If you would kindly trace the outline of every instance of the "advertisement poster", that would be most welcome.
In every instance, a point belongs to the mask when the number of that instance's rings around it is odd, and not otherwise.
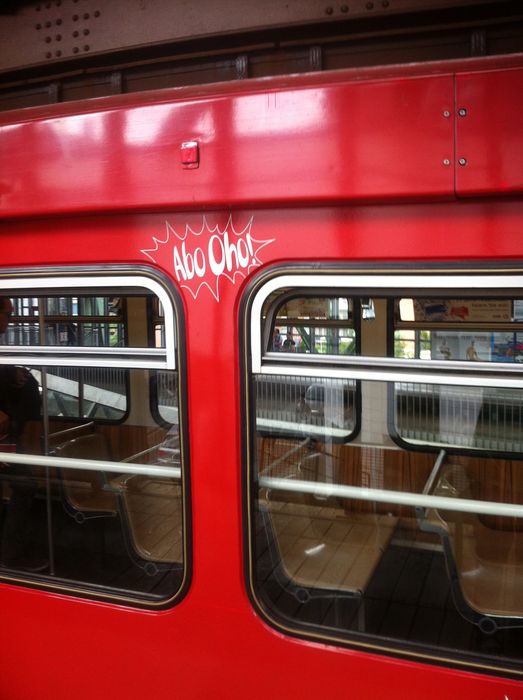
[[[523,333],[492,332],[488,333],[469,333],[446,331],[433,331],[431,335],[432,339],[432,347],[431,358],[439,360],[458,360],[490,362],[512,362],[523,363]]]
[[[492,352],[491,333],[469,333],[446,331],[432,331],[432,359],[442,360],[479,361],[487,362],[492,361]]]
[[[499,332],[491,334],[491,347],[492,345],[491,358],[493,362],[523,362],[523,333],[509,333]]]
[[[462,323],[481,323],[485,322],[510,323],[512,319],[512,301],[504,299],[496,300],[450,300],[414,299],[414,315],[415,321]]]

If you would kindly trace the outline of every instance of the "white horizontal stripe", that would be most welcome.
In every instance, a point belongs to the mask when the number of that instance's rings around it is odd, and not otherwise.
[[[341,367],[326,367],[310,366],[297,368],[288,366],[263,364],[258,374],[266,375],[330,378],[396,382],[421,384],[420,383],[457,386],[497,387],[514,388],[523,388],[523,372],[519,377],[513,376],[486,376],[482,374],[476,375],[451,375],[440,372],[410,372],[406,370],[375,368],[362,368],[353,366]]]
[[[64,290],[65,295],[72,290],[84,289],[92,294],[98,294],[105,291],[112,292],[116,289],[148,289],[158,297],[163,307],[164,315],[166,346],[166,369],[175,369],[175,341],[174,310],[169,296],[161,284],[155,280],[145,276],[137,275],[120,275],[116,274],[104,276],[102,275],[78,275],[39,277],[8,277],[0,278],[0,288],[5,296],[11,296],[21,292],[31,296],[37,296],[47,289],[54,290]],[[139,368],[145,365],[131,365]]]
[[[302,493],[309,493],[324,497],[336,496],[343,498],[434,509],[512,517],[523,518],[523,504],[508,504],[489,501],[483,501],[427,495],[343,485],[322,483],[299,480],[259,476],[259,487]]]
[[[276,419],[264,418],[256,417],[256,426],[257,430],[277,430],[291,432],[292,434],[301,433],[307,437],[319,435],[340,438],[345,438],[350,435],[354,428],[346,429],[330,426],[317,425],[313,423],[301,423]]]
[[[265,302],[270,295],[278,290],[306,288],[306,289],[327,288],[335,294],[335,289],[343,289],[345,294],[351,295],[352,291],[365,290],[366,295],[372,295],[375,291],[384,290],[399,291],[402,296],[407,296],[437,289],[471,293],[471,289],[477,297],[484,289],[507,290],[511,297],[514,296],[514,290],[523,288],[523,276],[519,274],[490,274],[486,271],[478,274],[451,273],[445,274],[417,274],[411,275],[399,270],[397,274],[332,274],[319,272],[315,274],[291,273],[272,278],[259,289],[253,300],[251,316],[251,365],[253,373],[258,373],[261,367],[262,349],[261,327],[262,309]]]
[[[88,346],[84,345],[80,346],[42,345],[6,345],[2,347],[2,351],[23,355],[27,354],[72,355],[106,355],[109,357],[116,355],[129,356],[148,356],[161,358],[166,356],[166,350],[161,348],[106,346]]]
[[[114,358],[118,353],[114,351],[101,356],[77,354],[65,357],[40,355],[21,355],[4,352],[2,347],[0,355],[0,365],[5,365],[22,364],[26,366],[49,367],[55,366],[80,367],[126,368],[153,369],[174,369],[174,365],[170,367],[166,357],[159,360],[152,357],[143,359],[138,355],[134,357],[124,358]]]
[[[434,371],[451,373],[455,374],[463,372],[469,374],[513,374],[523,376],[523,364],[517,363],[509,363],[457,361],[410,359],[388,357],[340,355],[330,355],[303,353],[286,353],[268,352],[263,357],[264,365],[273,363],[277,365],[286,364],[291,370],[290,363],[298,365],[306,364],[311,366],[332,365],[337,365],[349,368],[353,366],[384,368],[391,368],[397,371],[409,371],[430,372]]]
[[[98,472],[104,471],[117,473],[181,478],[181,468],[146,464],[126,463],[108,461],[66,458],[51,456],[42,456],[23,454],[17,454],[0,452],[0,462],[12,464],[21,464],[29,466],[39,466],[51,468],[83,469]]]

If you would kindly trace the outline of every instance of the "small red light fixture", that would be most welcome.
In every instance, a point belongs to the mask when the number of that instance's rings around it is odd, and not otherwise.
[[[194,141],[187,141],[182,143],[180,147],[180,161],[183,168],[188,169],[194,169],[199,167],[199,147],[198,142],[193,140]]]

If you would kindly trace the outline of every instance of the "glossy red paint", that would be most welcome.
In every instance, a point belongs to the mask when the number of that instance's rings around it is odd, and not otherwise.
[[[458,162],[456,177],[457,195],[462,196],[480,195],[494,191],[509,194],[523,192],[523,136],[523,68],[513,68],[509,70],[490,71],[480,74],[461,74],[456,77],[456,90],[458,114],[457,125],[456,155]]]
[[[451,196],[454,175],[442,162],[452,154],[453,122],[443,117],[443,111],[452,107],[453,79],[445,76],[293,88],[246,90],[240,94],[218,98],[204,95],[196,99],[179,98],[167,104],[150,104],[146,93],[131,107],[24,122],[3,127],[7,179],[3,182],[2,211],[6,216],[26,213],[29,193],[34,214],[49,214],[54,201],[60,200],[62,211],[98,211],[127,208],[129,201],[146,208],[169,207],[175,200],[180,207],[242,203],[267,204],[291,201],[302,202]],[[196,141],[199,146],[199,167],[189,173],[180,164],[179,149],[181,142]],[[287,183],[283,190],[274,176],[275,172]],[[84,185],[80,191],[75,184],[80,176]]]
[[[454,198],[454,167],[461,193],[520,190],[517,91],[522,79],[517,57],[483,61],[486,72],[479,61],[411,67],[341,71],[315,76],[295,76],[284,79],[243,81],[240,85],[158,91],[130,97],[110,98],[14,112],[0,116],[1,163],[0,214],[4,217],[142,209],[207,207],[304,203],[366,202]],[[456,166],[454,158],[455,79],[460,100],[473,99],[469,120],[457,118],[459,147],[467,161],[467,168]],[[199,146],[199,168],[188,168],[180,160],[180,145],[194,140]],[[488,168],[494,156],[500,168],[497,181]],[[496,102],[488,103],[492,81],[496,81]],[[506,129],[514,138],[495,145]]]
[[[217,698],[265,698],[277,685],[279,697],[300,695],[303,699],[338,696],[344,679],[351,678],[351,691],[357,698],[375,698],[379,692],[390,698],[439,698],[457,694],[462,698],[522,697],[519,682],[494,678],[289,639],[267,627],[252,609],[245,590],[242,555],[240,425],[237,325],[237,310],[243,282],[220,281],[220,303],[204,288],[196,298],[184,289],[187,329],[193,525],[193,580],[188,596],[174,609],[155,614],[4,586],[0,588],[3,630],[1,687],[6,698],[70,698],[72,686],[76,697],[86,699],[102,692],[108,697],[143,698],[145,692],[164,699],[176,695],[198,698],[211,694]],[[523,256],[520,239],[521,203],[514,202],[340,208],[251,210],[233,214],[238,227],[253,217],[252,236],[276,239],[264,249],[263,264],[287,260],[301,250],[300,259],[389,260],[504,259]],[[122,262],[148,263],[140,251],[168,222],[181,231],[187,223],[196,228],[203,215],[167,212],[155,215],[92,217],[5,223],[1,231],[4,262],[24,268],[43,265]],[[227,224],[229,212],[207,213],[210,226]],[[159,267],[170,276],[175,277],[167,256]]]
[[[204,215],[209,228],[227,226],[231,215],[236,231],[251,223],[252,237],[272,241],[259,252],[260,267],[289,260],[402,261],[410,262],[523,259],[521,199],[437,202],[420,200],[452,196],[453,169],[416,162],[421,147],[424,158],[441,158],[452,143],[453,121],[441,114],[453,80],[450,75],[402,80],[307,87],[307,78],[289,91],[271,91],[271,80],[237,95],[150,105],[146,95],[112,110],[108,101],[101,112],[68,106],[43,119],[15,114],[12,128],[4,122],[0,140],[8,167],[2,172],[2,214],[11,218],[0,223],[3,268],[118,263],[149,265],[163,271],[180,287],[171,255],[147,256],[154,237],[164,240],[167,222],[174,231],[200,230]],[[196,294],[181,286],[186,311],[193,534],[193,579],[188,595],[176,608],[160,612],[134,610],[6,585],[1,586],[0,696],[9,700],[89,698],[214,698],[220,700],[338,697],[441,700],[447,696],[478,700],[523,698],[523,686],[517,681],[288,638],[265,625],[248,600],[243,573],[240,397],[238,313],[242,290],[256,269],[243,276],[218,279],[219,300],[205,287]],[[196,136],[201,144],[201,168],[193,171],[179,171],[179,142]],[[300,118],[296,105],[310,105],[309,124],[298,133],[290,122],[276,135],[278,105],[287,100],[287,111]],[[322,200],[393,198],[419,200],[411,203],[317,206]],[[253,110],[240,140],[231,136],[242,103]],[[352,130],[333,147],[331,137],[352,118]],[[343,173],[353,146],[358,169]],[[379,129],[387,111],[395,123]],[[436,135],[434,142],[426,136],[426,119]],[[128,213],[161,206],[163,211]],[[255,124],[265,125],[258,135],[250,127]],[[200,130],[188,134],[187,123]],[[408,138],[415,126],[420,136]],[[112,215],[91,214],[111,209]],[[250,199],[265,207],[248,205]]]

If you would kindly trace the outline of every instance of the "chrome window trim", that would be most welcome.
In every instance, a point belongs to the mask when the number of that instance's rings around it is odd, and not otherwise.
[[[285,353],[269,352],[264,355],[264,363],[262,368],[274,362],[277,367],[289,362],[293,364],[318,365],[337,365],[345,367],[358,369],[362,367],[390,368],[399,371],[411,372],[415,370],[425,373],[436,369],[440,372],[464,372],[472,374],[482,373],[486,375],[490,374],[494,375],[507,373],[522,374],[523,365],[517,363],[509,364],[477,361],[473,362],[458,360],[437,360],[409,359],[389,357],[340,355],[290,354]],[[293,367],[287,365],[287,369],[292,373]]]
[[[451,291],[455,290],[470,294],[471,288],[476,291],[482,289],[499,292],[505,290],[523,289],[523,274],[490,274],[486,272],[479,274],[446,274],[401,274],[391,275],[377,274],[316,274],[312,275],[296,274],[285,274],[275,277],[263,284],[254,297],[251,310],[250,330],[251,338],[251,372],[260,373],[263,361],[275,354],[262,351],[261,322],[263,305],[269,296],[280,289],[296,288],[296,291],[303,289],[329,288],[333,290],[343,289],[345,294],[351,294],[351,290],[365,290],[367,294],[375,290],[401,290],[407,294],[411,290],[424,290],[443,289]],[[285,357],[287,362],[298,363],[297,355]],[[309,362],[316,362],[317,356],[307,355]]]
[[[67,346],[53,345],[49,346],[41,345],[7,345],[0,348],[7,348],[10,353],[22,355],[33,353],[40,355],[48,354],[53,356],[58,355],[78,355],[82,354],[95,355],[104,355],[112,356],[116,355],[141,356],[156,356],[164,358],[166,354],[165,348],[127,347],[93,346]]]
[[[261,488],[273,489],[299,493],[306,493],[321,497],[336,497],[409,506],[471,513],[509,517],[523,518],[523,504],[507,504],[490,501],[486,501],[403,492],[390,490],[350,486],[302,480],[260,476],[258,481]]]
[[[164,313],[166,348],[161,350],[165,355],[165,359],[161,367],[155,368],[168,369],[176,369],[175,333],[174,319],[175,315],[173,305],[167,292],[159,282],[144,275],[110,275],[104,276],[71,275],[63,276],[54,276],[33,278],[23,277],[4,278],[0,279],[0,294],[7,296],[14,296],[25,291],[38,290],[40,294],[45,290],[59,290],[63,289],[71,294],[71,290],[83,290],[87,293],[94,290],[99,293],[105,289],[110,290],[117,288],[138,290],[147,289],[156,295],[163,306]],[[61,363],[59,356],[63,349],[59,346],[38,346],[38,352],[51,352],[59,359],[56,362],[51,358],[46,358],[46,365],[56,365]],[[104,362],[104,366],[131,367],[155,367],[148,364],[124,364],[109,357]],[[96,355],[96,350],[88,346],[83,346],[72,350],[85,355]],[[129,348],[130,354],[138,355],[142,354],[141,349]],[[34,362],[32,357],[28,357],[23,360],[29,364]],[[85,366],[85,359],[77,363]],[[99,362],[93,361],[93,366],[99,366]],[[41,359],[34,364],[42,364]],[[75,362],[68,359],[68,364]],[[113,348],[112,357],[116,353]],[[9,363],[0,359],[5,364]],[[95,316],[92,322],[96,322]]]
[[[523,367],[517,365],[476,362],[433,360],[408,360],[392,357],[283,354],[270,351],[264,352],[262,346],[262,309],[267,298],[279,289],[287,291],[291,288],[296,290],[328,287],[333,290],[343,289],[349,296],[353,290],[364,289],[367,294],[379,289],[389,293],[399,289],[404,294],[420,290],[445,289],[467,292],[471,290],[506,290],[523,289],[523,275],[482,273],[471,275],[420,275],[377,275],[285,274],[271,279],[258,290],[252,304],[250,325],[251,337],[251,371],[254,376],[268,375],[324,378],[402,383],[444,385],[469,387],[523,389]],[[263,488],[272,488],[304,493],[398,504],[407,506],[436,508],[466,512],[523,518],[523,504],[509,504],[442,497],[429,495],[283,479],[259,475],[257,484]]]
[[[294,433],[298,435],[302,434],[305,436],[310,436],[310,425],[296,422],[283,421],[276,419],[256,418],[256,426],[257,430],[283,430],[288,431],[290,427]],[[314,431],[315,436],[326,436],[341,439],[347,438],[353,431],[353,429],[350,430],[328,426],[314,425]]]
[[[441,372],[429,372],[417,373],[397,368],[385,369],[369,369],[350,366],[344,367],[319,367],[312,365],[293,367],[286,365],[263,365],[256,375],[298,376],[355,380],[382,381],[402,383],[430,384],[460,386],[475,386],[483,388],[491,387],[510,388],[523,388],[523,373],[520,369],[520,377],[506,376],[504,374],[491,376],[480,373],[469,376],[458,375],[454,372],[445,373]]]
[[[97,460],[78,459],[52,456],[39,456],[26,454],[2,453],[2,462],[13,464],[21,464],[31,466],[39,466],[53,468],[57,467],[71,469],[87,470],[97,472],[111,472],[129,475],[129,474],[181,478],[181,468],[137,463],[121,462],[116,462]]]
[[[5,353],[0,350],[0,365],[22,364],[31,367],[33,366],[37,368],[41,367],[62,366],[66,363],[67,367],[87,367],[143,369],[160,370],[174,369],[167,360],[159,360],[155,358],[150,359],[137,357],[126,359],[114,359],[114,353],[101,355],[83,355],[79,354],[68,356],[30,355]],[[136,353],[139,357],[142,353]]]

